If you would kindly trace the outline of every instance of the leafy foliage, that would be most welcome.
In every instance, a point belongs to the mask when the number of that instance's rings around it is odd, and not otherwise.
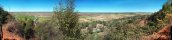
[[[7,16],[10,14],[8,12],[3,10],[4,9],[0,7],[0,25],[1,25],[6,22],[7,18]]]
[[[23,34],[22,35],[25,39],[29,39],[33,37],[34,39],[34,21],[33,23],[34,17],[32,16],[20,16],[22,15],[14,17],[16,18],[17,22],[19,22],[20,26],[17,28],[21,31],[19,32]]]
[[[82,39],[87,40],[95,40],[93,39],[100,40],[139,40],[142,36],[149,35],[158,30],[160,27],[152,26],[147,25],[141,26],[138,24],[139,20],[145,19],[150,16],[141,15],[137,15],[139,16],[128,17],[126,18],[116,19],[109,21],[95,21],[91,22],[87,23],[89,22],[84,23],[80,23],[80,27],[86,28],[87,27],[95,27],[97,23],[98,24],[103,24],[105,27],[106,25],[109,30],[105,30],[108,31],[109,31],[107,35],[104,36],[104,38],[96,38],[98,37],[102,37],[97,35],[99,34],[97,33],[95,33],[89,30],[88,29],[89,33],[83,34],[81,34],[85,36],[83,36],[84,38]]]
[[[78,20],[79,18],[77,13],[75,12],[74,11],[74,0],[61,0],[60,4],[59,2],[59,7],[56,7],[54,11],[54,14],[50,20],[45,20],[42,22],[38,22],[37,24],[39,25],[36,25],[34,29],[35,29],[36,33],[36,37],[41,40],[76,40],[80,38],[81,38],[80,35],[80,29],[78,24]]]
[[[150,29],[150,28],[143,28],[145,29],[149,29],[149,31],[150,31],[155,32],[152,30],[157,30],[158,32],[158,30],[166,25],[169,25],[170,20],[172,16],[172,4],[170,0],[168,2],[164,4],[161,10],[155,13],[148,18],[148,25],[151,27],[151,31]],[[150,33],[151,32],[149,32],[149,33]]]
[[[60,3],[59,7],[60,5],[59,9],[57,9],[55,10],[55,14],[54,18],[57,19],[58,24],[59,28],[59,30],[61,30],[63,34],[64,35],[70,38],[71,39],[79,38],[80,33],[79,35],[80,31],[78,25],[78,18],[79,18],[76,12],[74,12],[74,0],[63,0],[65,1],[64,5],[63,3]],[[62,7],[60,6],[65,5]]]
[[[158,25],[159,27],[159,24],[164,24],[162,25],[168,24],[170,16],[172,16],[172,5],[171,1],[168,1],[168,2],[164,4],[163,8],[159,11],[150,16],[148,19],[149,20],[151,25],[153,24],[154,26]],[[155,24],[157,25],[154,25]]]

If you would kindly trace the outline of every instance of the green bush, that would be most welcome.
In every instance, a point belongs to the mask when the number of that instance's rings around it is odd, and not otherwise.
[[[77,13],[75,12],[74,11],[74,0],[63,0],[60,4],[59,7],[60,5],[59,9],[55,9],[55,13],[54,16],[55,14],[54,19],[58,19],[55,21],[59,23],[57,23],[59,27],[59,30],[62,31],[63,35],[67,36],[65,37],[71,39],[76,39],[80,38],[80,30],[78,26],[78,20],[79,18]],[[63,7],[61,6],[64,5]],[[64,4],[63,2],[64,1]]]
[[[48,20],[43,21],[45,22],[40,22],[36,23],[39,24],[35,26],[36,36],[38,39],[43,40],[75,40],[81,38],[80,33],[80,29],[78,21],[79,18],[77,13],[75,12],[74,11],[74,5],[73,7],[74,3],[74,0],[61,0],[59,4],[60,4],[59,6],[61,7],[56,7],[54,11],[54,16],[53,14],[52,19]],[[63,8],[63,5],[67,5],[65,6]]]
[[[20,16],[16,16],[15,18],[17,22],[18,22],[20,26],[17,28],[21,31],[20,32],[25,39],[29,40],[30,38],[34,38],[35,35],[34,32],[35,34],[34,29],[34,20],[33,22],[34,18],[33,16],[24,16],[18,15]]]
[[[0,7],[0,26],[1,24],[2,26],[3,22],[4,24],[7,19],[8,14],[9,16],[8,12],[3,10],[4,9]]]
[[[58,28],[56,28],[57,26],[54,21],[46,20],[48,21],[45,21],[40,23],[40,22],[36,24],[39,24],[35,26],[36,36],[39,40],[64,40],[62,39],[63,37],[63,36],[61,32],[60,32]]]

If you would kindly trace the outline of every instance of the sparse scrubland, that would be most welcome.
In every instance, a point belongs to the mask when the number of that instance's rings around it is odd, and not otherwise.
[[[17,14],[15,14],[12,16],[7,12],[0,8],[0,18],[1,34],[2,32],[2,27],[5,27],[4,24],[7,24],[13,21],[16,25],[12,25],[11,27],[8,27],[8,29],[14,31],[13,34],[14,32],[17,36],[18,34],[22,40],[147,40],[145,39],[152,40],[150,39],[154,40],[154,39],[155,38],[144,38],[146,35],[146,37],[155,33],[162,29],[163,27],[167,25],[171,26],[170,21],[172,21],[172,20],[170,20],[172,14],[171,10],[172,12],[171,2],[170,4],[167,2],[160,11],[150,15],[151,14],[131,14],[133,13],[127,14],[97,14],[91,15],[93,16],[87,15],[88,16],[81,15],[74,11],[74,0],[66,0],[65,2],[61,1],[63,2],[59,3],[59,7],[56,7],[52,16],[46,17],[41,17],[29,15],[30,16],[24,16]],[[10,19],[8,15],[6,14],[10,15],[11,18]],[[7,20],[8,19],[9,19],[8,22],[6,22]],[[156,40],[158,40],[159,39],[155,39]],[[12,21],[10,21],[11,19]],[[6,23],[4,23],[5,21]],[[163,35],[162,33],[161,35]],[[168,36],[167,34],[166,36]]]

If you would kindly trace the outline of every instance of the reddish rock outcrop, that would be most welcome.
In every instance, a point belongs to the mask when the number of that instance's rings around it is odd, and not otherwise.
[[[3,38],[1,39],[6,40],[24,40],[23,37],[20,36],[16,33],[17,29],[15,28],[16,24],[15,22],[9,22],[7,23],[2,26],[2,31],[3,29],[2,33],[3,31]]]
[[[145,36],[140,40],[170,40],[170,27],[172,27],[172,26],[164,26],[162,29],[157,32],[155,32],[151,35],[147,36]]]

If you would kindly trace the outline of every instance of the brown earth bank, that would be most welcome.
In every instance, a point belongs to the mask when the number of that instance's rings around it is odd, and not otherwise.
[[[169,17],[169,21],[170,21],[168,25],[162,27],[158,32],[154,32],[152,35],[144,36],[140,39],[143,40],[171,40],[171,33],[172,21],[172,17]]]
[[[20,27],[19,23],[18,23],[15,21],[11,20],[6,23],[2,25],[2,34],[3,32],[2,37],[3,35],[2,40],[26,40],[22,34],[24,33],[18,28]],[[33,36],[34,37],[29,38],[29,40],[35,40],[37,39]]]
[[[162,9],[152,15],[147,19],[151,22],[157,23],[155,24],[158,25],[160,24],[161,26],[164,22],[165,24],[165,26],[162,26],[162,28],[156,32],[155,32],[151,35],[145,36],[141,39],[146,40],[171,40],[171,34],[172,20],[172,4],[171,0],[169,0],[163,5]]]
[[[170,27],[172,27],[172,26],[166,25],[168,26],[165,26],[160,30],[158,32],[154,32],[152,35],[144,36],[142,36],[144,37],[140,39],[143,40],[170,40]]]
[[[1,39],[6,40],[24,40],[23,37],[19,36],[16,32],[18,31],[15,27],[16,23],[11,21],[12,22],[5,23],[7,24],[3,24],[2,28],[3,32],[3,38]]]

